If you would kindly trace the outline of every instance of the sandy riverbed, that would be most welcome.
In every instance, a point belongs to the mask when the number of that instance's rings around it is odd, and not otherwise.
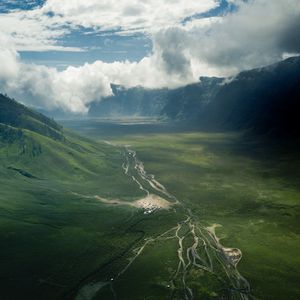
[[[149,195],[141,199],[131,202],[123,201],[118,199],[110,200],[103,198],[99,196],[95,196],[95,198],[103,203],[113,205],[125,205],[143,209],[148,210],[164,209],[168,209],[173,205],[170,202],[158,196],[153,194],[149,194]]]

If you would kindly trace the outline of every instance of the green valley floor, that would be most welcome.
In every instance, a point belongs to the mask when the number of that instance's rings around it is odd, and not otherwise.
[[[4,147],[0,151],[0,217],[1,299],[118,299],[122,300],[159,299],[300,299],[300,253],[299,217],[300,211],[300,160],[296,149],[248,137],[238,133],[209,133],[151,121],[153,120],[99,120],[65,121],[63,126],[79,132],[85,139],[67,131],[70,143],[66,146],[49,141],[39,141],[44,145],[38,155],[31,152],[16,163],[16,150]],[[36,135],[32,141],[42,139]]]

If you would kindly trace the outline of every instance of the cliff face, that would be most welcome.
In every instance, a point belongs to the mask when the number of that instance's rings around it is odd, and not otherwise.
[[[300,57],[294,57],[273,65],[258,69],[243,72],[233,78],[200,78],[200,82],[176,89],[171,90],[165,89],[152,90],[137,88],[126,89],[120,86],[112,86],[114,95],[98,103],[92,103],[89,114],[93,117],[132,116],[166,116],[172,120],[188,122],[206,128],[214,128],[220,130],[251,130],[258,133],[288,134],[293,135],[298,134],[298,118],[300,95]]]

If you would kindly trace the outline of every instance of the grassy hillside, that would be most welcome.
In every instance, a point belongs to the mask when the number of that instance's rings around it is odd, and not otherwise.
[[[125,222],[133,213],[132,209],[109,207],[92,198],[87,198],[78,194],[90,196],[99,195],[109,198],[121,198],[128,201],[140,197],[141,193],[134,183],[122,174],[122,156],[119,149],[102,142],[93,142],[63,129],[53,121],[3,96],[1,99],[0,150],[0,240],[1,244],[0,257],[5,258],[1,262],[0,276],[1,280],[1,299],[65,299],[65,294],[70,292],[82,279],[90,274],[100,265],[106,262],[126,249],[139,235],[127,228]],[[129,232],[125,235],[119,232],[120,226]]]
[[[22,128],[26,129],[45,135],[54,139],[63,139],[63,136],[61,132],[62,127],[52,120],[43,115],[32,110],[23,105],[16,101],[0,93],[0,123],[12,126],[18,128]]]
[[[2,125],[2,134],[0,144],[0,245],[0,257],[5,258],[1,263],[0,277],[1,281],[1,299],[7,300],[12,299],[76,299],[79,290],[95,278],[107,281],[127,263],[137,245],[147,237],[155,235],[176,223],[178,216],[167,212],[158,212],[152,215],[146,215],[139,209],[123,206],[105,205],[92,196],[99,195],[108,199],[121,199],[127,202],[145,196],[129,176],[124,176],[122,167],[123,157],[120,148],[109,145],[101,141],[94,142],[63,130],[64,140],[57,140],[26,129],[14,128],[8,125]],[[129,292],[124,298],[131,297]],[[110,294],[106,299],[112,299]]]
[[[19,176],[28,177],[23,179],[34,178],[40,180],[35,182],[36,185],[43,184],[46,182],[51,182],[63,186],[65,190],[71,185],[75,190],[82,184],[92,192],[101,186],[101,181],[108,181],[102,184],[111,192],[110,186],[113,178],[122,185],[122,181],[118,176],[122,175],[120,170],[121,160],[120,152],[113,147],[104,143],[96,143],[65,130],[54,121],[38,113],[29,109],[15,101],[5,96],[1,96],[0,125],[0,166],[10,174],[16,173]],[[99,174],[104,175],[99,181]]]

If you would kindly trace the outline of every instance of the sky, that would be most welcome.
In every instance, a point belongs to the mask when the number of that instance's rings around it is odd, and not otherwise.
[[[27,105],[51,111],[57,109],[76,114],[86,114],[92,101],[99,101],[108,96],[112,95],[111,84],[119,84],[127,87],[142,86],[146,88],[174,88],[198,81],[200,76],[233,76],[243,70],[261,67],[300,53],[300,0],[294,0],[117,0],[0,0],[0,92],[6,93]]]

